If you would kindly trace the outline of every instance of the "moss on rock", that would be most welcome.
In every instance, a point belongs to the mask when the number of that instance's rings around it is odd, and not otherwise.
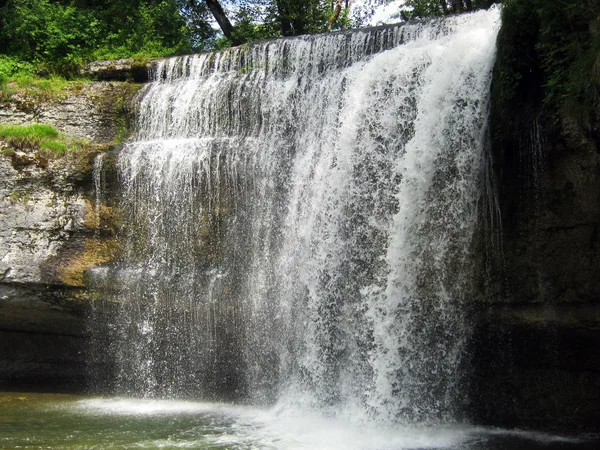
[[[98,233],[113,235],[116,233],[121,222],[121,215],[119,209],[102,203],[94,205],[90,200],[86,200],[86,212],[84,225],[88,229]]]
[[[118,242],[113,238],[107,238],[103,239],[97,238],[86,239],[83,249],[76,253],[67,264],[59,268],[59,275],[62,282],[67,286],[80,287],[85,287],[85,282],[84,273],[88,270],[111,261],[115,259],[120,249]]]

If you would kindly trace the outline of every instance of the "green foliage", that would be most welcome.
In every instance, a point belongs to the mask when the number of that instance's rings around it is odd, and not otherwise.
[[[574,0],[567,4],[557,1],[551,1],[541,2],[537,0],[537,11],[541,21],[539,42],[537,48],[540,54],[542,66],[546,74],[546,103],[557,103],[568,99],[587,104],[598,97],[597,87],[599,82],[597,66],[600,56],[600,44],[599,25],[600,9],[597,1],[581,0]]]
[[[274,38],[279,36],[279,30],[272,20],[261,21],[261,9],[256,6],[245,5],[239,8],[235,17],[235,24],[234,34],[237,41],[245,43],[260,40]]]
[[[5,85],[7,81],[15,76],[31,76],[35,73],[35,69],[32,64],[21,61],[17,58],[4,55],[0,55],[0,86]]]
[[[354,24],[353,20],[351,20],[350,15],[350,10],[351,9],[347,8],[342,10],[341,14],[337,22],[333,24],[332,30],[333,29],[344,29],[351,28],[355,25]]]
[[[324,32],[327,21],[332,11],[332,2],[328,0],[239,0],[233,3],[237,6],[235,15],[232,17],[235,24],[234,35],[236,42],[246,43],[254,41],[286,36]],[[213,41],[213,49],[218,50],[229,47],[233,44],[226,38],[218,38]],[[336,28],[349,25],[348,11],[345,11],[338,21]],[[376,2],[382,2],[386,0],[372,0]]]
[[[412,20],[422,18],[440,16],[444,14],[441,4],[439,0],[407,0],[405,4],[407,8],[402,10],[401,15],[406,20]]]
[[[290,0],[276,0],[275,4],[278,22],[278,29],[283,36],[322,32],[327,21],[331,13],[331,4],[329,1],[313,0],[304,0],[300,1]]]
[[[41,140],[48,138],[55,138],[59,136],[59,132],[50,125],[40,124],[36,124],[27,126],[11,125],[0,125],[0,138],[23,138]]]
[[[84,55],[85,49],[90,47],[98,37],[100,31],[99,22],[92,17],[88,11],[81,11],[72,5],[46,0],[9,0],[2,9],[3,22],[2,37],[6,43],[6,52],[23,60],[39,64],[44,63],[63,71],[80,62]]]
[[[191,33],[187,26],[176,1],[166,1],[152,2],[141,2],[137,8],[132,7],[136,2],[128,3],[127,12],[120,10],[123,2],[114,2],[103,12],[98,15],[106,25],[104,37],[91,55],[91,59],[113,59],[144,56],[157,57],[183,53],[192,51]]]
[[[128,57],[138,55],[161,56],[186,52],[192,49],[189,30],[182,14],[177,0],[89,1],[82,0],[64,1],[38,0],[8,0],[0,10],[2,25],[0,32],[0,51],[9,56],[15,61],[24,61],[35,64],[38,68],[47,73],[75,74],[84,62],[95,59]]]
[[[457,13],[485,8],[489,8],[496,0],[473,0],[469,1],[465,0],[407,0],[405,3],[406,8],[401,11],[402,18],[406,20],[412,20],[440,16],[446,14]]]
[[[217,33],[211,24],[213,17],[205,1],[180,0],[180,10],[185,20],[190,41],[193,51],[201,51],[210,50],[214,48]]]
[[[234,37],[236,42],[243,43],[279,37],[323,32],[332,10],[332,2],[327,0],[240,0],[233,3],[237,6],[235,15],[232,17],[235,24]],[[232,42],[225,38],[218,38],[213,40],[213,50],[219,50],[233,46]],[[349,23],[346,11],[337,24],[338,28]]]
[[[591,111],[600,104],[598,86],[600,86],[600,4],[599,0],[572,0],[568,2],[560,0],[505,0],[503,11],[503,27],[499,41],[499,71],[497,76],[501,77],[502,94],[506,102],[528,95],[531,73],[539,73],[543,90],[540,94],[547,109],[555,113],[565,108],[577,112],[581,119],[588,119]],[[508,36],[507,43],[520,42],[524,43],[518,50],[505,49],[503,45],[503,35]]]
[[[64,153],[68,150],[75,150],[85,145],[85,143],[65,137],[50,125],[42,124],[35,124],[26,126],[12,125],[0,125],[0,139],[7,141],[12,145],[19,148],[25,146],[32,148],[36,148],[56,156]]]

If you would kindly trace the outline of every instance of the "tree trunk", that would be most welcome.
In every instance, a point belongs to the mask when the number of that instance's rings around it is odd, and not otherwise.
[[[331,31],[331,28],[333,24],[334,23],[338,20],[342,9],[342,1],[344,0],[337,0],[337,2],[334,8],[333,12],[329,18],[329,19],[326,26],[326,30],[327,32]]]
[[[225,13],[218,0],[205,0],[207,5],[208,6],[226,38],[232,42],[234,46],[242,44],[234,35],[234,28]]]
[[[463,9],[463,5],[462,0],[452,0],[452,8],[454,13],[458,13],[462,11]]]
[[[468,11],[472,11],[472,0],[467,0],[465,1],[466,5],[466,10]]]

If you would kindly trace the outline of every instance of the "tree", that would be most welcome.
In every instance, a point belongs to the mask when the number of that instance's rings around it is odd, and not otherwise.
[[[185,0],[179,0],[179,4],[181,12],[185,20],[188,29],[191,46],[193,51],[202,51],[209,50],[213,47],[217,33],[211,23],[213,16],[211,11],[208,6],[204,1]]]
[[[401,16],[406,20],[411,20],[428,17],[445,15],[453,13],[460,13],[466,11],[471,11],[477,9],[490,7],[494,0],[407,0],[405,4],[406,8],[401,11]]]
[[[234,45],[256,39],[271,37],[296,35],[319,32],[330,30],[340,17],[344,3],[348,12],[350,5],[350,0],[339,0],[339,8],[329,0],[239,0],[234,3],[238,6],[237,14],[233,15],[235,21],[235,25],[227,18],[227,13],[218,0],[205,0],[226,38]]]
[[[284,36],[296,35],[319,32],[323,30],[328,18],[328,2],[320,0],[275,0],[277,11],[278,20],[280,25],[281,33]]]
[[[238,45],[241,43],[234,33],[234,28],[227,16],[224,10],[220,4],[218,0],[205,0],[208,7],[212,13],[214,17],[226,38],[232,41],[233,45]]]
[[[0,33],[1,50],[7,55],[44,66],[50,70],[65,71],[87,60],[126,57],[134,55],[158,56],[188,52],[192,49],[190,35],[180,8],[179,0],[7,0],[0,9],[3,24]]]
[[[331,15],[330,16],[326,26],[326,31],[331,31],[332,25],[337,22],[339,18],[342,11],[342,3],[346,4],[344,5],[346,16],[349,14],[350,6],[350,0],[337,0],[335,6]]]

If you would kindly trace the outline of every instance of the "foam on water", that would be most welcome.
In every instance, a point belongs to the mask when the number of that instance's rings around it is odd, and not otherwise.
[[[442,449],[470,448],[489,439],[500,438],[517,439],[537,445],[549,445],[559,443],[579,443],[579,439],[563,437],[544,433],[468,426],[424,427],[359,425],[329,418],[316,414],[296,415],[273,409],[264,409],[208,403],[121,399],[94,399],[81,401],[76,404],[75,411],[85,415],[115,415],[140,417],[161,416],[166,420],[173,420],[182,415],[198,418],[198,426],[175,433],[167,439],[140,441],[135,448],[203,448],[207,443],[234,448],[255,448],[287,450],[316,449],[331,450],[377,450]],[[210,426],[206,427],[207,417],[211,418]]]

